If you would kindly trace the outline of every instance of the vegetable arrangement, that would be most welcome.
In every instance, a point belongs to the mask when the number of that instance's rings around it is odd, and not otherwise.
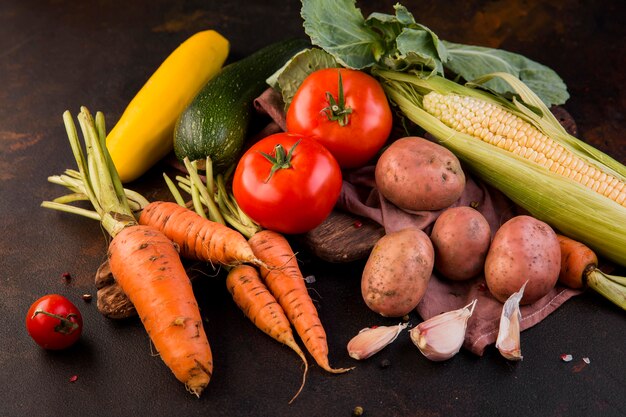
[[[473,82],[473,86],[494,78],[506,79],[519,93],[521,100],[508,101],[477,89],[460,85],[444,78],[382,71],[379,75],[384,78],[387,92],[409,118],[422,126],[470,167],[475,174],[501,191],[535,217],[548,223],[570,237],[584,242],[607,258],[621,265],[626,265],[626,220],[625,192],[626,180],[626,168],[618,162],[567,133],[547,108],[527,86],[509,74],[501,73],[489,75]],[[461,106],[467,106],[463,120],[467,120],[467,129],[458,123],[450,127],[454,112],[461,112]],[[537,185],[532,187],[519,186],[528,181]]]
[[[551,69],[511,52],[446,42],[414,19],[407,9],[397,3],[394,16],[375,12],[365,20],[351,0],[302,0],[304,27],[314,46],[300,39],[272,44],[253,55],[223,67],[229,43],[214,31],[201,32],[188,40],[168,58],[130,104],[117,126],[106,137],[103,115],[97,112],[95,122],[85,107],[78,116],[86,148],[85,157],[70,113],[63,117],[78,168],[49,179],[74,191],[42,206],[98,219],[112,237],[107,256],[114,279],[133,305],[161,358],[190,392],[199,396],[209,383],[213,368],[212,354],[192,287],[180,257],[225,268],[224,283],[235,304],[261,331],[293,350],[304,363],[302,382],[292,401],[302,392],[310,368],[300,341],[319,367],[332,374],[353,369],[331,367],[326,333],[288,238],[313,230],[328,218],[340,197],[345,172],[371,165],[378,193],[398,209],[435,216],[431,232],[412,226],[388,233],[375,243],[361,274],[361,294],[365,307],[385,317],[404,317],[416,310],[435,274],[445,281],[465,281],[484,278],[489,292],[503,307],[497,347],[506,359],[519,360],[520,305],[529,305],[546,296],[558,283],[577,289],[591,288],[626,310],[626,280],[600,271],[596,254],[626,267],[626,167],[566,132],[547,107],[564,103],[569,98],[563,81]],[[430,360],[448,360],[462,347],[468,322],[477,307],[477,301],[425,320],[407,332],[419,350]],[[186,203],[169,177],[165,177],[176,202],[149,201],[121,184],[137,178],[172,150],[185,166],[187,176],[177,176],[178,186],[189,193],[192,201]],[[526,211],[494,230],[479,211],[459,204],[471,174],[492,185]],[[61,314],[27,313],[28,328],[36,342],[48,348],[68,347],[80,336],[80,314],[67,307]],[[270,86],[283,98],[287,130],[247,144],[253,100]],[[347,346],[350,357],[364,360],[394,341],[408,324],[363,329]],[[414,136],[392,137],[393,107],[399,110],[402,121],[429,133],[434,140]],[[51,321],[74,329],[46,341]],[[196,66],[181,86],[177,77],[190,60]],[[94,212],[68,204],[89,199]],[[211,52],[197,62],[191,57],[210,45]]]

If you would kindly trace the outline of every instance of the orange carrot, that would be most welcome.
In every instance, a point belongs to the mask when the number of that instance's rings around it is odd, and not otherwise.
[[[244,263],[260,264],[243,235],[227,226],[204,218],[195,212],[172,202],[157,201],[151,203],[144,207],[139,219],[140,224],[152,226],[160,230],[171,240],[179,246],[181,254],[184,258],[218,263],[231,266]]]
[[[108,255],[111,271],[116,280],[132,302],[157,351],[179,381],[183,382],[189,391],[198,396],[208,384],[211,377],[213,366],[211,349],[203,327],[202,321],[190,281],[181,262],[175,246],[167,237],[152,227],[139,225],[125,228],[111,241]]]
[[[300,357],[304,364],[304,372],[301,386],[289,403],[297,397],[305,384],[308,367],[308,363],[304,354],[293,337],[290,323],[281,307],[262,281],[256,269],[248,265],[239,265],[229,271],[226,281],[226,285],[235,302],[248,318],[261,330],[271,337],[293,349]]]
[[[212,354],[190,282],[175,246],[165,235],[153,227],[138,225],[123,187],[105,145],[106,136],[103,113],[97,112],[95,122],[87,109],[82,107],[78,118],[84,138],[87,157],[83,152],[71,114],[67,110],[63,116],[68,137],[79,170],[66,170],[65,175],[49,177],[50,181],[67,187],[74,192],[51,201],[43,201],[42,206],[97,219],[113,238],[109,246],[108,255],[111,272],[136,309],[147,332],[164,362],[191,393],[199,396],[209,382],[213,370]],[[74,206],[69,203],[87,199],[92,203],[93,211]]]
[[[559,278],[559,282],[570,288],[579,289],[586,287],[587,276],[589,272],[597,267],[598,263],[597,257],[592,250],[582,243],[562,235],[557,235],[561,249],[561,268]]]
[[[598,268],[598,259],[594,251],[582,243],[562,235],[557,235],[560,244],[561,252],[561,269],[559,277],[559,282],[573,289],[583,289],[590,288],[598,293],[616,305],[626,310],[626,277],[607,274]]]
[[[309,352],[321,368],[332,373],[340,373],[348,371],[354,368],[344,368],[334,369],[329,365],[327,337],[316,310],[306,287],[304,279],[298,266],[295,254],[285,237],[278,233],[268,230],[261,230],[260,226],[249,219],[238,206],[233,196],[226,190],[224,177],[219,175],[214,182],[210,174],[208,177],[213,185],[208,186],[204,184],[195,171],[195,167],[190,163],[185,163],[190,173],[189,182],[199,190],[206,188],[213,190],[217,184],[216,197],[220,211],[226,221],[248,238],[248,242],[254,254],[259,261],[259,266],[262,277],[269,290],[283,309],[289,321],[294,327]],[[213,201],[213,197],[209,196],[203,202],[211,212],[211,205],[206,201]],[[207,172],[212,172],[210,159],[206,160]]]
[[[256,256],[272,269],[261,267],[261,274],[265,281],[267,286],[284,310],[289,320],[294,327],[309,352],[320,367],[329,372],[340,373],[348,371],[353,368],[331,368],[329,364],[327,338],[316,309],[307,290],[305,282],[292,249],[285,237],[278,233],[268,230],[262,230],[252,236],[249,240],[250,245]]]

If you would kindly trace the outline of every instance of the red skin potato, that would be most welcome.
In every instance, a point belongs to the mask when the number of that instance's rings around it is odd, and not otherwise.
[[[380,193],[388,200],[400,208],[417,211],[424,210],[440,210],[450,206],[459,199],[465,187],[466,179],[458,158],[450,151],[444,147],[428,140],[417,137],[405,137],[395,141],[382,153],[376,165],[375,172],[376,185]]]
[[[371,252],[363,271],[361,285],[363,299],[369,308],[385,317],[401,317],[411,312],[419,303],[425,294],[434,266],[434,250],[428,235],[418,228],[411,227],[395,232],[389,233],[378,240]]]
[[[484,264],[491,241],[491,229],[486,219],[479,211],[467,206],[460,206],[446,209],[440,215],[435,222],[430,237],[435,250],[435,269],[446,278],[457,281],[470,279],[480,274],[484,269]]]
[[[554,287],[559,277],[561,262],[560,245],[556,234],[550,226],[539,220],[527,215],[521,215],[513,218],[502,225],[496,232],[485,261],[485,277],[487,285],[492,295],[501,302],[505,302],[511,294],[518,291],[526,281],[528,281],[520,304],[524,305],[531,304],[548,294]]]

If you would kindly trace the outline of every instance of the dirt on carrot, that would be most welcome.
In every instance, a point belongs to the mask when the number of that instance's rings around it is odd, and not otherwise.
[[[329,363],[327,337],[317,312],[306,287],[304,278],[298,266],[296,257],[286,238],[280,234],[269,230],[262,230],[254,235],[248,240],[255,255],[271,268],[261,267],[261,274],[268,288],[282,307],[294,328],[309,352],[321,368],[332,373],[342,373],[354,368],[332,368]]]
[[[157,201],[151,203],[144,207],[139,219],[140,224],[152,226],[162,231],[165,235],[179,246],[181,255],[188,259],[199,260],[231,266],[246,263],[259,265],[260,263],[243,235],[227,226],[204,218],[195,212],[191,210],[172,202]]]
[[[111,242],[108,255],[111,271],[115,278],[135,307],[142,322],[162,360],[166,363],[179,381],[183,382],[190,392],[198,397],[210,381],[213,368],[212,354],[192,288],[191,283],[180,260],[177,250],[170,240],[153,227],[139,225],[123,229]]]

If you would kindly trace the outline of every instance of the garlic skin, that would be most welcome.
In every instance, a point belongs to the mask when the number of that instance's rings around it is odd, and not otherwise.
[[[360,330],[358,334],[351,339],[347,345],[347,349],[350,357],[357,360],[367,359],[384,348],[395,340],[404,328],[408,327],[408,323],[401,323],[395,326],[376,326]]]
[[[520,328],[521,314],[519,304],[524,292],[527,281],[518,292],[512,294],[503,305],[499,327],[499,331],[496,343],[496,347],[502,356],[511,361],[518,361],[522,360],[520,338]]]
[[[472,314],[477,301],[476,300],[462,308],[437,315],[421,323],[409,331],[411,339],[425,357],[433,361],[444,361],[451,358],[458,353],[464,342],[468,319]]]

